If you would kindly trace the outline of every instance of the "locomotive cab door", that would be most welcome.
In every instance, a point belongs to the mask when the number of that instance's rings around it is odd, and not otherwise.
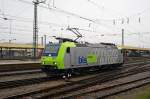
[[[64,61],[65,59],[64,63],[65,61],[65,68],[70,68],[71,62],[70,47],[67,47],[65,56]]]

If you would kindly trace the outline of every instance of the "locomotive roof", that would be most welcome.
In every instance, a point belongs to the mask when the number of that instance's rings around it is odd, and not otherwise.
[[[100,47],[105,48],[103,47],[108,48],[116,48],[118,47],[114,44],[108,43],[97,43],[93,44],[89,43],[85,43],[83,44],[77,43],[77,45],[76,43],[77,47]]]
[[[61,42],[68,42],[66,41],[73,42],[78,43],[78,42],[68,38],[57,37],[56,39],[60,41]]]
[[[108,45],[117,46],[115,44],[111,43],[106,43],[102,42],[99,44]]]
[[[112,48],[117,48],[117,46],[115,44],[111,43],[104,43],[104,42],[92,44],[93,43],[84,42],[86,43],[80,43],[71,39],[67,38],[57,37],[56,39],[60,41],[58,42],[68,42],[66,41],[71,42],[75,42],[77,47],[99,47]]]

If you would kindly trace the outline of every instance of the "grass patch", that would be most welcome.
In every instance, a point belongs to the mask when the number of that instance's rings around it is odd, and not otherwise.
[[[135,99],[150,99],[150,85],[147,86],[149,87],[147,87],[142,90],[136,93],[138,94],[135,95]]]

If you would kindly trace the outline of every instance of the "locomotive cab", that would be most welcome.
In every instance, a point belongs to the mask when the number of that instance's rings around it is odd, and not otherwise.
[[[57,68],[56,64],[57,66],[56,59],[57,58],[60,46],[60,44],[55,44],[49,43],[51,44],[46,45],[44,52],[43,50],[42,60],[41,58],[42,63],[41,61],[42,65],[46,65],[44,66],[48,65],[54,68]]]
[[[71,47],[75,47],[75,45],[76,47],[75,42],[62,41],[56,44],[52,43],[50,43],[46,45],[44,50],[43,53],[43,54],[41,58],[42,71],[46,72],[48,75],[50,74],[54,75],[52,74],[60,74],[64,72],[65,65],[64,60],[64,58],[66,54]]]

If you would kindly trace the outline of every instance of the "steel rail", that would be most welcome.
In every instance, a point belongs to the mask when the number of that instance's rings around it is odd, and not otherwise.
[[[40,81],[42,82],[46,81],[44,82],[51,80],[53,81],[54,76],[47,78],[46,76],[42,76],[41,78],[41,75],[38,79],[37,76],[35,79],[34,77],[30,79],[26,79],[22,78],[20,80],[16,80],[8,81],[0,82],[0,89],[8,88],[12,88],[15,87],[28,85],[33,84],[40,83]],[[15,75],[18,75],[18,77],[21,75],[29,74],[33,74],[37,73],[35,74],[42,73],[40,70],[36,69],[37,70],[32,70],[34,71],[30,70],[21,71],[11,72],[6,72],[6,74],[3,72],[4,73],[0,73],[0,76],[4,75],[7,76],[5,75],[10,76],[8,77],[12,76],[13,77]],[[126,64],[122,67],[123,69],[125,65],[126,69],[128,65],[129,66],[130,66],[134,64],[135,65],[140,66],[138,65],[143,65],[149,63],[150,63],[149,61],[147,62],[142,62],[136,63]],[[82,74],[80,75],[76,75],[73,77],[80,76],[78,77],[83,76],[86,74]],[[102,73],[106,71],[100,71],[100,72],[98,71],[94,73]],[[60,77],[56,77],[57,79],[59,78],[60,80]],[[108,70],[106,73],[106,75],[108,71],[109,72]],[[132,68],[134,68],[133,66]],[[13,75],[11,75],[12,73]]]
[[[149,69],[147,68],[142,67],[140,68],[136,68],[129,70],[125,72],[119,73],[117,72],[116,74],[113,72],[109,74],[105,75],[101,77],[102,76],[98,76],[93,79],[88,79],[81,82],[78,82],[77,84],[65,86],[61,88],[59,88],[55,90],[48,90],[50,91],[45,94],[37,95],[33,95],[32,97],[40,99],[45,98],[54,98],[54,99],[59,96],[61,96],[58,98],[67,98],[69,97],[64,97],[66,93],[67,95],[69,91],[69,93],[71,92],[80,90],[80,89],[95,85],[95,84],[109,81],[123,77],[125,77],[139,73],[143,72],[148,71],[150,70],[150,67]],[[150,65],[146,65],[149,67]]]
[[[28,93],[24,93],[12,96],[9,96],[14,98],[18,97],[21,97],[25,95],[30,95],[35,98],[44,98],[53,97],[64,94],[70,91],[74,90],[78,90],[78,89],[93,85],[93,84],[101,82],[104,82],[119,78],[119,77],[123,77],[131,75],[142,72],[146,71],[149,69],[144,69],[144,68],[149,66],[149,63],[148,65],[140,66],[142,67],[138,66],[135,66],[135,68],[120,70],[122,71],[117,70],[113,71],[109,71],[109,72],[98,75],[95,77],[90,78],[81,80],[80,81],[76,81],[68,83],[67,84],[54,87],[50,88],[47,88],[43,90],[39,90],[32,92]]]

